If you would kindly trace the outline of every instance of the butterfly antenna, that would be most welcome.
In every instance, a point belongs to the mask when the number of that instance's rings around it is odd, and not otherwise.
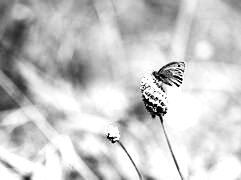
[[[184,178],[181,172],[177,161],[174,153],[172,149],[172,147],[167,134],[164,124],[163,120],[163,116],[161,115],[159,116],[163,131],[168,145],[170,151],[176,167],[179,174],[182,180],[184,180]]]

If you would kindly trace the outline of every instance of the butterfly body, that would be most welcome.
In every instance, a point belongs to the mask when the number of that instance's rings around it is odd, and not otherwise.
[[[154,71],[153,74],[157,80],[161,81],[166,84],[172,86],[174,85],[178,87],[182,84],[184,71],[185,69],[185,63],[183,62],[171,62],[164,66],[158,71]]]
[[[151,113],[152,117],[163,115],[167,113],[167,90],[169,86],[174,86],[179,87],[182,83],[183,79],[183,75],[185,68],[185,63],[183,62],[171,62],[164,66],[158,71],[154,71],[150,74],[147,74],[141,81],[141,89],[143,100],[147,110]]]

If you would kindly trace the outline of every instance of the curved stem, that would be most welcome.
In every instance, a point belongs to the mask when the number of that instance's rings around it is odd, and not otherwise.
[[[178,164],[173,151],[171,145],[171,143],[170,142],[167,134],[166,131],[163,121],[163,117],[161,116],[159,116],[163,131],[164,131],[165,137],[170,151],[176,167],[179,174],[182,180],[184,180],[183,176],[181,172]]]
[[[128,156],[132,163],[135,168],[135,169],[138,174],[140,180],[142,180],[142,176],[136,165],[130,155],[127,150],[124,146],[120,141],[117,141],[118,143]]]

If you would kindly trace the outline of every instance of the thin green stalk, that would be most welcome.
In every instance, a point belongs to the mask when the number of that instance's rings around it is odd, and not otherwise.
[[[122,143],[118,140],[117,143],[118,141],[118,143],[128,156],[130,160],[135,168],[136,171],[138,175],[140,180],[142,180],[143,179],[141,174],[133,160],[127,150]]]
[[[181,179],[184,180],[184,178],[181,172],[178,164],[173,151],[171,145],[171,144],[168,137],[165,127],[163,121],[163,117],[161,116],[159,116],[163,131],[164,131],[165,137],[170,151],[175,164],[178,172],[180,176]]]

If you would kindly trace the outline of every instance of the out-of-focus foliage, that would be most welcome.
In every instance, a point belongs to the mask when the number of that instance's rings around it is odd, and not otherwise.
[[[61,180],[86,179],[90,180],[101,179],[107,180],[130,179],[139,178],[127,157],[117,145],[107,142],[104,137],[105,129],[110,123],[114,123],[120,127],[121,140],[126,147],[147,180],[158,179],[179,179],[157,119],[153,121],[144,108],[139,89],[139,81],[144,74],[158,69],[166,63],[175,60],[186,60],[187,66],[183,86],[177,90],[170,91],[169,110],[165,118],[166,123],[177,158],[185,177],[191,180],[215,179],[224,180],[241,180],[241,101],[240,97],[241,89],[241,25],[240,2],[236,0],[131,0],[62,0],[28,1],[0,0],[0,128],[0,163],[1,179],[50,179]]]

